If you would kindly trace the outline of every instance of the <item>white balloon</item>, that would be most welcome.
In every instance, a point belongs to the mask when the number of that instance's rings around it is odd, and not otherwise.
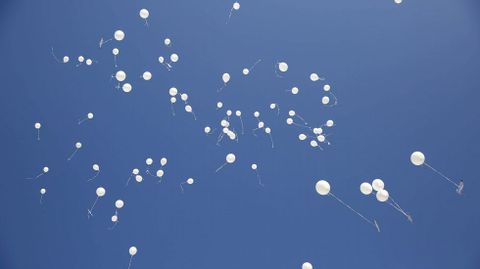
[[[176,96],[178,92],[177,88],[173,87],[172,86],[169,90],[169,94],[172,96]]]
[[[313,133],[317,135],[319,135],[323,133],[323,129],[319,127],[317,128],[313,128]]]
[[[330,98],[328,96],[324,96],[323,98],[322,96],[322,104],[326,105],[330,102]]]
[[[87,65],[90,65],[94,62],[90,59],[87,59],[86,62]]]
[[[80,63],[84,62],[85,58],[83,56],[79,56],[78,59],[78,60]]]
[[[126,78],[127,76],[125,72],[121,70],[120,70],[116,72],[115,77],[119,82],[123,82]]]
[[[260,116],[260,112],[256,111],[255,111],[253,115],[254,115],[255,118],[258,118]]]
[[[329,84],[327,84],[323,86],[323,90],[327,92],[330,91],[331,87]]]
[[[113,50],[112,48],[112,54],[114,55],[118,55],[119,53],[119,49],[118,48],[114,48]]]
[[[137,175],[139,174],[139,169],[136,168],[132,170],[132,174]]]
[[[68,56],[64,56],[63,59],[63,63],[68,63],[70,59],[69,58]]]
[[[92,169],[95,171],[100,171],[100,166],[97,164],[93,164]]]
[[[219,109],[223,107],[223,103],[221,102],[217,102],[217,108]]]
[[[184,93],[182,94],[181,95],[181,100],[183,101],[187,101],[188,99],[188,94]]]
[[[311,263],[307,262],[306,262],[302,264],[302,269],[313,269],[313,267]]]
[[[222,75],[222,79],[224,83],[228,83],[229,82],[231,77],[230,77],[229,73],[225,73]]]
[[[265,128],[265,133],[270,134],[271,133],[271,129],[268,127]]]
[[[35,129],[40,129],[42,125],[40,124],[42,123],[38,123],[38,122],[34,124]]]
[[[288,64],[285,62],[280,62],[279,64],[278,62],[278,67],[281,72],[286,72],[288,69]]]
[[[382,202],[386,202],[388,200],[389,196],[389,195],[388,191],[387,191],[383,189],[381,190],[376,193],[376,197],[378,201]]]
[[[227,153],[226,159],[227,163],[231,163],[230,164],[235,162],[236,158],[236,157],[233,153],[229,153],[228,155]]]
[[[114,36],[115,40],[120,41],[122,41],[125,37],[125,33],[121,30],[117,30],[114,32]]]
[[[420,166],[424,164],[425,162],[425,156],[422,152],[418,151],[416,151],[411,154],[410,159],[413,165],[414,164],[416,166]]]
[[[143,19],[147,19],[149,16],[149,11],[146,9],[141,9],[139,12],[139,16]]]
[[[171,39],[167,38],[164,39],[164,44],[167,46],[171,45]]]
[[[211,132],[211,128],[208,126],[207,125],[204,129],[204,132],[207,134]]]
[[[194,183],[194,179],[192,178],[188,178],[186,182],[188,182],[186,183],[190,185]]]
[[[176,98],[175,97],[171,97],[170,100],[170,101],[172,104],[176,103]]]
[[[273,104],[270,104],[270,109],[275,109],[276,108],[276,104],[275,103],[271,103]]]
[[[193,112],[192,111],[192,107],[190,105],[186,105],[185,107],[185,111],[189,113]]]
[[[118,216],[117,215],[113,215],[111,218],[112,223],[113,222],[117,222],[118,220]]]
[[[78,142],[75,144],[75,146],[78,150],[79,149],[82,147],[82,143]]]
[[[240,117],[242,113],[240,112],[242,111],[238,110],[235,112],[236,116]]]
[[[296,115],[295,111],[294,110],[290,110],[288,113],[290,117],[291,116],[292,117]]]
[[[244,75],[248,75],[250,71],[249,70],[248,68],[244,68],[242,71],[242,72]]]
[[[151,165],[153,163],[153,159],[151,158],[147,158],[145,162],[146,162],[147,165]]]
[[[42,167],[44,168],[42,169],[44,173],[48,173],[49,171],[49,167],[45,166],[46,167]]]
[[[139,183],[143,181],[143,177],[140,175],[136,175],[135,178],[135,180]]]
[[[118,210],[119,209],[123,208],[124,204],[123,200],[120,200],[120,199],[115,202],[115,206]]]
[[[252,171],[253,170],[257,170],[257,164],[253,163],[251,166]]]
[[[293,124],[293,119],[291,118],[287,118],[286,123],[289,125]]]
[[[330,193],[330,189],[331,189],[330,185],[327,181],[323,180],[321,180],[316,183],[315,188],[318,194],[323,195],[321,196],[328,195]]]
[[[327,120],[326,125],[328,127],[332,127],[334,125],[334,121],[332,120]]]
[[[129,249],[129,253],[132,257],[133,256],[137,254],[137,248],[135,246],[131,246]]]
[[[41,188],[40,191],[40,192],[43,196],[46,192],[46,189],[45,188]]]
[[[142,76],[144,80],[148,81],[151,80],[152,76],[151,72],[147,71],[145,71]]]
[[[166,165],[168,161],[167,158],[163,157],[164,158],[161,158],[160,162],[161,166],[165,166]]]
[[[404,1],[402,0],[395,0],[393,1],[397,4],[400,4]]]
[[[163,177],[164,173],[164,171],[160,169],[156,171],[156,176],[159,177]]]
[[[310,142],[310,146],[313,147],[317,147],[318,145],[317,141],[315,140],[311,140]]]
[[[293,95],[294,94],[295,95],[299,93],[299,88],[297,87],[292,87],[291,91]]]
[[[323,143],[325,140],[325,136],[323,135],[318,135],[317,138],[318,141]]]
[[[319,74],[313,73],[310,75],[310,80],[314,82],[319,80],[320,79],[318,75]]]
[[[127,93],[131,92],[132,88],[132,85],[130,83],[126,83],[122,85],[122,90],[126,93]]]
[[[171,53],[170,60],[174,63],[176,63],[179,59],[179,58],[178,54],[174,53],[172,55]]]
[[[89,119],[93,119],[94,115],[94,114],[90,112],[87,114],[87,118]]]
[[[361,193],[365,195],[370,195],[372,193],[373,189],[371,184],[367,182],[363,182],[362,184],[361,182],[360,189]]]
[[[164,62],[164,57],[163,56],[159,56],[158,59],[159,62],[163,64]]]
[[[240,9],[240,3],[239,2],[235,2],[233,5],[233,9],[238,10]]]
[[[303,141],[308,137],[304,134],[299,134],[298,139],[299,137],[299,140]]]
[[[96,195],[99,197],[103,197],[106,193],[106,192],[105,188],[101,187],[98,187],[96,190]]]
[[[384,182],[380,179],[374,179],[372,182],[372,186],[374,190],[378,192],[379,191],[384,189]]]

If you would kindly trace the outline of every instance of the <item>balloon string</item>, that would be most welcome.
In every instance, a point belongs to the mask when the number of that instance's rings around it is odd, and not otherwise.
[[[127,180],[125,187],[127,187],[132,177],[132,173]]]
[[[40,130],[37,130],[37,141],[40,141]]]
[[[51,54],[57,63],[60,63],[60,61],[55,54],[54,51],[53,47],[51,47]]]
[[[128,269],[130,269],[132,261],[133,255],[131,255],[129,262]]]
[[[274,69],[275,75],[279,78],[283,78],[283,76],[279,75],[277,71],[277,67],[279,63],[278,62],[274,62]]]
[[[253,70],[257,64],[261,62],[263,60],[260,59],[258,60],[250,67],[250,71],[254,71]]]
[[[308,125],[308,124],[305,120],[304,118],[297,114],[295,116],[299,118],[299,119],[303,121],[304,125]]]
[[[255,170],[257,176],[258,182],[259,185],[263,187],[264,187],[264,184],[263,184],[260,176],[257,170]]]
[[[94,176],[88,179],[87,182],[94,180],[99,174],[99,171],[97,171]]]
[[[74,152],[66,159],[69,161],[73,158],[75,154],[78,150],[79,149],[75,149]]]
[[[43,194],[42,194],[40,198],[40,204],[42,204]]]
[[[334,92],[329,92],[330,94],[334,99],[334,104],[330,105],[328,105],[328,107],[332,107],[337,105],[338,104],[338,100],[335,94],[332,93]]]
[[[307,125],[303,125],[293,122],[292,123],[292,124],[299,127],[306,128],[310,130],[312,130],[312,128],[311,127]]]
[[[116,226],[118,222],[118,220],[114,222],[113,226],[108,228],[108,230],[113,230]]]
[[[402,214],[411,222],[413,222],[413,218],[402,209],[402,208],[397,205],[390,202],[388,204],[394,208],[396,210]]]
[[[183,184],[186,182],[182,182],[181,184],[180,182],[180,186],[182,194],[184,193],[184,191]]]
[[[85,119],[82,119],[78,121],[78,125],[82,124],[83,122],[87,120],[87,118],[83,118]]]
[[[375,220],[375,223],[368,219],[360,213],[352,208],[352,207],[344,202],[339,198],[332,193],[330,192],[329,194],[342,204],[353,212],[355,213],[367,222],[374,226],[378,228],[378,226]]]
[[[272,133],[267,134],[269,135],[271,141],[271,145],[273,149],[274,147],[274,143],[273,138],[271,134]]]
[[[226,23],[227,25],[232,15],[233,11],[233,7],[232,7],[229,13],[228,19],[227,19]]]
[[[227,163],[222,164],[219,168],[216,168],[218,169],[214,172],[216,173],[222,169]]]
[[[35,179],[37,179],[43,175],[45,173],[41,173],[34,178]]]
[[[194,120],[198,120],[197,119],[195,114],[192,109],[192,112],[191,112],[194,118]]]
[[[241,116],[239,116],[241,124],[242,132],[242,136],[244,133],[244,124]]]
[[[91,208],[90,209],[89,211],[88,209],[88,216],[90,219],[90,216],[93,216],[93,210],[99,198],[98,195],[94,202]]]
[[[434,168],[427,163],[425,161],[424,164],[435,172],[442,177],[451,183],[458,188],[460,188],[459,184],[456,183],[452,180],[439,171]]]
[[[115,54],[114,57],[114,66],[117,67],[118,67],[117,62],[117,58]]]

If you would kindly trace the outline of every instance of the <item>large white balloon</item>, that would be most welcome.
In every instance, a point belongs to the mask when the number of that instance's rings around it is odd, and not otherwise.
[[[114,32],[114,37],[117,41],[121,41],[125,38],[125,34],[122,30],[118,30]]]
[[[115,207],[119,209],[123,208],[124,204],[123,200],[120,200],[120,199],[115,202]]]
[[[132,88],[132,85],[130,83],[126,83],[122,85],[122,90],[126,93],[127,93],[131,92]]]
[[[151,80],[152,76],[151,72],[147,71],[145,71],[142,76],[144,80],[148,81]]]
[[[318,194],[323,195],[321,196],[328,195],[330,192],[330,185],[327,181],[323,180],[321,180],[316,183],[315,188]]]
[[[174,63],[176,63],[179,59],[179,58],[178,54],[174,53],[172,55],[171,53],[170,60]]]
[[[222,75],[222,79],[224,83],[228,83],[230,81],[230,77],[231,78],[229,73],[225,73]]]
[[[233,9],[235,10],[239,10],[240,8],[240,3],[239,2],[235,2],[233,5]]]
[[[129,253],[132,257],[133,256],[137,254],[137,248],[135,246],[131,246],[129,249]]]
[[[119,82],[121,82],[125,80],[127,76],[125,72],[121,70],[120,70],[116,72],[115,77]]]
[[[382,202],[386,202],[388,200],[389,196],[389,195],[388,191],[387,191],[383,189],[381,190],[376,193],[376,197],[378,201]]]
[[[139,16],[143,19],[147,19],[149,16],[149,11],[146,9],[141,9],[139,12]]]
[[[302,264],[302,269],[313,269],[313,265],[309,262],[306,262]]]
[[[105,188],[101,187],[98,187],[96,190],[96,195],[99,197],[103,197],[106,193],[106,192]]]
[[[227,163],[231,163],[230,164],[235,162],[236,158],[235,154],[231,153],[229,153],[228,155],[227,153],[226,159]]]
[[[370,195],[372,193],[373,189],[373,188],[371,184],[367,182],[363,182],[362,184],[361,182],[360,189],[361,193],[365,195]]]
[[[384,186],[384,182],[380,179],[374,179],[372,182],[372,186],[374,190],[378,192],[378,191],[383,190],[385,185]]]
[[[424,164],[425,160],[425,156],[422,152],[418,151],[416,151],[412,153],[410,157],[411,162],[416,166],[420,166]]]
[[[285,62],[280,62],[279,64],[278,62],[278,67],[281,72],[287,72],[288,70],[288,64]]]

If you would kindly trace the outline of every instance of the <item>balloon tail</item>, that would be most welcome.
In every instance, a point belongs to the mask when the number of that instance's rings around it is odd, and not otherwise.
[[[108,230],[113,230],[116,226],[118,222],[118,221],[119,220],[115,221],[113,225],[111,226],[113,227],[109,227]]]
[[[91,208],[88,210],[87,215],[88,219],[91,217],[93,217],[93,211],[96,204],[99,198],[98,195],[94,202]]]
[[[130,269],[132,261],[133,255],[131,255],[128,266],[128,269]]]
[[[127,180],[126,185],[125,183],[125,187],[127,187],[132,177],[132,173]]]
[[[462,183],[461,181],[462,185],[461,187],[460,184],[455,183],[453,180],[446,176],[442,173],[431,166],[428,163],[424,162],[425,165],[433,171],[439,175],[443,178],[451,183],[455,186],[457,187],[457,191],[459,189],[463,190],[463,181]]]
[[[37,130],[37,141],[40,141],[40,130]]]
[[[62,63],[60,61],[55,54],[54,51],[53,47],[51,47],[51,54],[54,59],[57,63]]]
[[[241,124],[242,136],[244,133],[244,124],[241,116],[239,116]]]
[[[267,134],[269,135],[271,142],[271,147],[274,148],[274,143],[273,138],[271,134],[272,133]]]
[[[332,193],[330,191],[329,195],[335,198],[336,200],[349,209],[353,212],[355,213],[368,223],[372,225],[377,228],[378,231],[380,232],[379,226],[378,225],[376,221],[377,220],[374,220],[372,221],[368,219],[360,213],[354,209],[349,205],[336,196]]]
[[[181,182],[183,183],[179,183],[181,184],[179,185],[181,189],[182,195],[184,192],[183,184],[186,182]]]
[[[227,163],[222,164],[219,168],[216,169],[215,173],[219,172]]]
[[[78,150],[79,149],[75,149],[74,152],[66,159],[69,161],[73,158]]]
[[[308,124],[305,120],[304,118],[297,114],[296,113],[296,117],[298,117],[304,124],[305,125],[309,126],[308,125]]]
[[[264,187],[264,183],[263,185],[261,177],[257,170],[255,170],[258,182],[258,184],[262,187]]]
[[[83,118],[85,119],[82,119],[78,121],[78,125],[82,124],[83,122],[87,120],[87,118]]]
[[[87,182],[94,180],[99,174],[99,171],[97,171],[94,176],[88,179]]]
[[[40,204],[42,204],[43,200],[42,202],[43,198],[43,193],[40,198]]]

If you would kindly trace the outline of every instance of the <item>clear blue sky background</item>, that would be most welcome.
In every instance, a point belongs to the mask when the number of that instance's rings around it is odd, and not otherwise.
[[[192,269],[299,268],[304,261],[312,262],[315,268],[467,268],[480,268],[480,203],[478,183],[480,95],[480,5],[474,0],[405,1],[400,7],[389,0],[357,0],[241,1],[241,9],[225,24],[232,2],[216,0],[196,1],[111,0],[39,1],[1,1],[0,6],[0,68],[1,72],[0,113],[1,122],[0,143],[1,176],[0,187],[0,268],[16,269],[89,268],[126,268],[129,260],[128,247],[135,244],[139,250],[131,269],[162,268]],[[259,110],[272,129],[276,147],[272,150],[267,136],[242,135],[239,142],[215,146],[216,136],[204,136],[203,126],[217,122],[221,117],[214,104],[221,99],[229,109],[242,109],[247,130],[254,127],[253,111]],[[286,111],[292,108],[314,125],[332,118],[337,124],[329,137],[333,145],[320,153],[297,140],[298,131],[285,125]],[[120,49],[119,63],[135,89],[128,95],[115,90],[110,75],[115,71],[109,46],[101,50],[96,46],[100,37],[110,37],[116,29],[124,29],[127,39],[117,45]],[[385,204],[359,194],[359,183],[379,177],[383,178],[389,191],[415,218],[413,224]],[[125,188],[124,184],[134,166],[145,169],[144,158],[153,157],[157,165],[161,156],[169,157],[164,183],[157,185],[151,177]],[[333,192],[369,217],[378,219],[383,232],[379,233],[330,197],[317,196],[313,187],[318,178],[330,180]],[[448,175],[466,182],[465,196],[456,195],[452,186],[425,168],[410,165],[409,154],[418,149],[425,152],[428,162]],[[199,119],[195,121],[177,105],[177,117],[171,117],[167,90],[173,85],[187,92]],[[321,87],[307,80],[312,71],[325,76],[340,100],[338,107],[328,109],[320,105]],[[79,54],[99,60],[93,67],[56,64],[49,52],[52,45],[59,56],[68,55],[74,61]],[[157,56],[178,52],[180,61],[170,73],[157,63]],[[98,202],[94,218],[87,220],[86,211],[95,198],[95,188],[101,185],[107,188],[107,195]],[[115,200],[121,198],[127,204],[120,212],[120,223],[114,231],[108,231]],[[291,68],[283,80],[275,76],[272,62],[282,59],[287,61]],[[238,162],[214,174],[227,152],[236,152]],[[218,95],[221,73],[229,71],[233,78],[228,88]],[[266,187],[261,188],[249,167],[252,162],[257,162]],[[95,181],[87,183],[93,162],[101,164],[102,172]],[[78,139],[85,145],[71,163],[66,159]],[[182,196],[178,184],[190,176],[197,180]],[[242,77],[241,70],[259,59],[263,60],[249,77]],[[47,164],[52,171],[34,182],[23,179],[36,174]],[[144,7],[150,10],[149,28],[145,27],[137,12]],[[92,110],[96,118],[78,127],[76,121]],[[277,118],[267,107],[272,101],[280,104],[282,115]],[[42,122],[41,141],[37,143],[33,123]],[[154,73],[151,82],[141,81],[140,76],[146,69]],[[302,90],[298,96],[289,95],[284,90],[296,85]],[[48,187],[43,206],[39,204],[39,188]],[[170,50],[161,44],[167,35],[175,44]]]

